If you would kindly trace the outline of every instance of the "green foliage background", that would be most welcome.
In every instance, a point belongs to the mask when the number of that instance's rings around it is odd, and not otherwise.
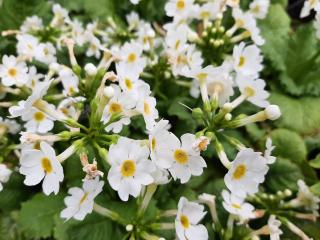
[[[304,179],[312,188],[315,193],[320,195],[320,185],[317,171],[320,167],[320,65],[319,60],[320,46],[311,23],[300,23],[291,19],[285,11],[286,1],[273,1],[267,18],[258,23],[267,42],[262,48],[265,59],[265,68],[261,77],[266,80],[271,96],[271,102],[280,106],[283,116],[273,124],[253,124],[240,131],[231,131],[232,134],[248,145],[258,150],[264,149],[265,138],[270,136],[276,147],[275,153],[279,160],[272,166],[263,187],[267,191],[272,193],[288,188],[297,191],[297,179]],[[81,222],[73,221],[64,222],[58,216],[64,206],[63,201],[68,187],[80,186],[83,175],[78,161],[75,157],[68,160],[64,166],[66,176],[64,185],[58,195],[47,197],[42,194],[40,186],[31,188],[23,185],[23,177],[15,172],[0,194],[0,240],[40,239],[77,240],[87,239],[94,240],[111,239],[119,240],[126,234],[123,228],[94,213]],[[86,22],[97,19],[104,21],[109,17],[113,17],[120,28],[125,26],[124,17],[130,10],[137,10],[143,19],[161,24],[169,20],[164,13],[165,0],[142,0],[138,6],[133,6],[126,0],[56,0],[63,6],[70,10],[72,16]],[[223,177],[226,171],[217,160],[212,146],[204,153],[209,166],[201,177],[194,177],[186,186],[175,182],[159,188],[147,214],[146,219],[151,219],[156,216],[158,209],[171,209],[176,207],[179,196],[185,196],[191,200],[196,198],[199,193],[205,192],[219,195],[224,186]],[[189,111],[178,103],[182,102],[191,107],[195,107],[200,102],[191,98],[186,90],[173,84],[174,79],[164,80],[159,76],[149,82],[153,87],[157,84],[157,92],[158,106],[162,117],[169,119],[173,126],[174,133],[180,135],[185,132],[194,132],[197,128],[197,122],[193,120]],[[45,22],[51,19],[51,3],[45,0],[3,0],[0,10],[0,31],[19,28],[25,17],[35,14],[43,18]],[[106,184],[104,191],[98,198],[98,203],[117,211],[127,219],[129,223],[136,210],[135,202],[121,203],[114,192]],[[303,228],[305,232],[315,239],[320,239],[320,223],[306,223],[302,221],[295,223]],[[15,53],[14,39],[0,37],[0,55]],[[135,119],[132,126],[123,133],[130,135],[142,135],[141,119]],[[254,113],[257,109],[246,103],[238,112]],[[235,156],[236,152],[230,147],[225,148],[229,156]],[[297,239],[286,231],[283,239]],[[7,155],[5,161],[16,163],[12,156]],[[241,239],[241,227],[238,234],[233,239]],[[221,208],[219,212],[221,218],[225,218],[224,212]],[[167,239],[173,239],[173,233],[168,233]],[[57,145],[58,149],[64,149],[63,145]],[[93,150],[90,155],[98,157]],[[244,6],[250,1],[242,1]],[[211,240],[215,237],[211,234]]]

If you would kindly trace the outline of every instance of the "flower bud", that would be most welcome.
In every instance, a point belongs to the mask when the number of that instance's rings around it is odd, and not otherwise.
[[[114,94],[114,90],[113,87],[109,86],[105,87],[103,92],[105,97],[110,98],[112,98]]]
[[[275,105],[269,105],[269,106],[265,108],[265,113],[267,118],[271,120],[275,120],[279,118],[281,116],[281,112],[279,106]]]
[[[201,108],[196,108],[192,109],[192,115],[195,119],[199,119],[203,116],[203,112]]]
[[[225,120],[228,121],[230,121],[232,118],[232,114],[231,113],[227,113],[225,116]]]
[[[133,229],[133,225],[132,224],[128,224],[127,226],[126,224],[126,231],[131,232]]]
[[[97,68],[91,63],[87,63],[89,64],[86,64],[84,68],[86,72],[89,76],[95,76],[97,73]]]

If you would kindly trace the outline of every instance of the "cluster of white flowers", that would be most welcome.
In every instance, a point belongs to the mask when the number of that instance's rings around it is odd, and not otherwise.
[[[31,186],[41,183],[45,195],[57,194],[64,179],[63,162],[72,155],[79,155],[84,173],[82,188],[74,187],[69,189],[65,202],[66,207],[61,213],[61,218],[82,220],[93,210],[114,220],[119,218],[118,214],[99,205],[93,201],[104,188],[104,172],[98,169],[97,161],[89,162],[86,144],[90,144],[108,166],[105,173],[109,184],[118,194],[122,201],[128,201],[130,196],[141,199],[139,214],[143,214],[157,186],[169,183],[173,179],[185,184],[194,176],[202,175],[207,165],[201,153],[209,147],[214,147],[222,164],[227,170],[224,180],[227,189],[222,192],[223,206],[230,214],[232,220],[234,216],[242,223],[259,216],[259,212],[250,201],[259,191],[259,185],[263,183],[270,166],[276,159],[272,154],[273,147],[271,139],[267,139],[265,154],[246,147],[236,139],[226,136],[238,151],[234,160],[230,162],[217,135],[227,128],[237,128],[250,123],[278,119],[281,115],[279,107],[268,102],[269,93],[265,90],[266,82],[259,77],[263,67],[263,59],[259,47],[264,43],[256,21],[265,17],[268,11],[270,0],[253,0],[247,11],[241,9],[238,1],[215,0],[199,4],[192,0],[169,0],[165,6],[166,15],[172,18],[172,22],[165,24],[163,28],[140,19],[134,11],[127,16],[129,40],[125,42],[113,42],[118,30],[112,19],[108,19],[109,27],[102,30],[97,22],[91,22],[84,27],[80,21],[71,19],[67,10],[56,4],[52,7],[53,19],[47,27],[38,16],[28,17],[18,31],[6,31],[5,35],[15,34],[17,41],[17,56],[3,56],[0,66],[1,89],[6,94],[14,94],[20,102],[8,102],[9,112],[12,118],[20,117],[23,122],[21,128],[14,120],[0,119],[0,137],[6,133],[15,134],[21,129],[21,142],[15,150],[20,159],[19,172],[25,176],[24,184]],[[146,71],[159,63],[161,58],[165,60],[168,74],[179,84],[189,87],[191,96],[197,98],[201,95],[203,106],[193,110],[203,121],[203,129],[195,134],[186,133],[179,137],[170,131],[170,123],[159,115],[155,93],[143,78],[151,74]],[[207,228],[199,223],[205,215],[204,206],[181,197],[175,215],[176,238],[182,240],[209,239]],[[290,207],[302,207],[316,215],[320,199],[313,195],[304,183],[299,182],[299,192],[297,198],[290,201]],[[138,116],[143,118],[145,125],[143,139],[131,139],[122,132]],[[208,44],[216,48],[229,44],[232,50],[222,55],[220,61],[210,62],[204,57],[202,47]],[[252,235],[268,234],[276,240],[282,232],[279,228],[280,223],[273,214],[264,229],[254,231]],[[239,115],[233,119],[231,112],[246,100],[256,106],[264,109],[250,116]],[[215,196],[208,194],[201,194],[198,201],[208,205],[215,225],[218,218],[215,208]],[[74,53],[74,46],[84,47],[86,56],[99,64],[87,63],[81,67]],[[60,64],[56,54],[64,48],[68,49],[71,66]],[[0,192],[3,184],[8,181],[11,171],[4,164],[0,164]],[[221,21],[228,10],[232,12],[233,26],[226,31]],[[57,141],[70,141],[70,145],[61,154],[56,154],[55,145]],[[309,1],[303,12],[309,12],[311,8],[317,9],[316,1]],[[193,28],[195,22],[203,25],[203,31],[199,32]],[[216,39],[203,40],[208,34],[218,33]],[[39,63],[47,67],[47,72],[36,68]],[[65,130],[57,133],[57,124]],[[138,4],[139,0],[130,0],[134,4]],[[248,38],[254,43],[245,43]],[[80,116],[88,117],[84,122]],[[155,54],[155,47],[161,52]]]

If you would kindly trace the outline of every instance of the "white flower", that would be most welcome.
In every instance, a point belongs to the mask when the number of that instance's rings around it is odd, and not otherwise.
[[[52,43],[48,42],[46,43],[40,43],[35,54],[35,59],[48,65],[57,61],[56,56],[56,50]]]
[[[204,151],[206,150],[208,145],[210,144],[210,140],[209,138],[205,136],[200,136],[202,137],[197,138],[195,141],[193,145],[193,149],[198,152]]]
[[[155,171],[155,168],[151,161],[148,159],[149,153],[149,149],[145,146],[141,146],[140,141],[137,141],[122,137],[120,137],[116,145],[111,145],[109,150],[108,159],[111,165],[111,167],[108,173],[108,180],[112,188],[117,191],[122,201],[127,201],[130,195],[136,197],[140,194],[142,186],[145,186],[150,184],[154,181],[151,173]]]
[[[36,89],[35,88],[38,84],[40,81],[40,79],[44,77],[44,75],[39,73],[37,73],[37,70],[35,66],[31,66],[29,69],[28,76],[28,82],[25,84],[32,89]]]
[[[10,86],[15,85],[20,86],[24,85],[27,81],[28,77],[27,73],[28,69],[25,63],[26,62],[19,62],[17,58],[11,55],[11,56],[4,55],[2,59],[2,63],[0,66],[0,77],[2,80],[2,84],[6,86]]]
[[[33,15],[35,16],[28,17],[26,18],[20,27],[21,32],[25,33],[30,32],[34,32],[42,29],[43,27],[43,23],[42,19],[37,16]]]
[[[213,2],[208,2],[200,6],[199,10],[197,12],[197,17],[202,20],[211,20],[216,19],[218,13],[219,15],[220,11],[220,1],[215,1]]]
[[[78,85],[79,85],[79,81],[78,77],[74,74],[72,70],[68,68],[62,68],[59,72],[59,76],[61,79],[62,84],[64,89],[62,93],[66,96],[73,96],[75,93],[79,92]]]
[[[268,164],[272,164],[276,161],[276,157],[275,157],[271,155],[273,150],[274,150],[275,146],[272,146],[272,140],[271,138],[267,138],[266,145],[265,153],[264,154],[264,158],[266,159]]]
[[[0,117],[0,137],[4,132],[9,131],[9,133],[13,134],[17,134],[19,131],[21,127],[20,126],[16,121],[7,119],[2,119],[4,118]]]
[[[20,162],[21,166],[19,172],[26,176],[24,183],[29,186],[38,185],[44,178],[42,185],[43,190],[46,195],[48,195],[53,192],[56,194],[59,192],[59,182],[63,181],[64,176],[62,167],[56,156],[54,149],[46,142],[40,142],[40,150],[32,149],[34,150],[27,150],[23,151],[21,157]]]
[[[270,4],[270,0],[253,0],[255,1],[251,2],[249,6],[250,10],[250,11],[254,17],[260,19],[264,19],[266,16],[268,12],[268,9]]]
[[[281,222],[279,220],[278,221],[274,215],[271,215],[268,220],[268,226],[270,233],[270,240],[280,240],[280,235],[283,233],[279,227],[281,226]]]
[[[261,71],[263,67],[261,63],[262,63],[263,58],[260,54],[260,49],[256,46],[255,45],[245,46],[245,42],[241,42],[240,44],[235,46],[233,50],[234,69],[235,69],[237,73],[240,73],[246,76],[251,75],[255,76],[256,75]]]
[[[159,117],[158,112],[156,108],[156,99],[153,97],[149,96],[150,94],[150,87],[148,86],[146,87],[142,86],[139,88],[140,96],[139,94],[139,99],[137,104],[136,109],[142,114],[146,124],[146,129],[150,129],[154,126],[155,122],[155,118],[156,119]]]
[[[144,49],[144,50],[148,50],[152,48],[154,45],[155,32],[152,27],[150,23],[142,22],[141,21],[137,34],[138,38],[138,42],[139,42],[143,45]]]
[[[186,49],[187,47],[186,43],[187,43],[188,30],[188,26],[184,25],[186,24],[181,24],[173,31],[168,31],[165,39],[166,45],[169,49],[175,51],[180,52]]]
[[[138,29],[138,28],[140,25],[140,20],[139,16],[136,12],[132,11],[131,13],[126,15],[126,19],[128,24],[129,24],[129,29],[132,30]]]
[[[54,18],[51,23],[51,26],[56,27],[62,26],[63,25],[67,22],[70,22],[70,18],[69,17],[68,12],[65,8],[61,7],[62,6],[58,4],[54,4],[52,8],[52,12],[54,13]]]
[[[135,102],[132,102],[128,96],[128,95],[123,92],[121,92],[120,88],[116,85],[111,85],[114,89],[114,96],[110,99],[108,103],[105,107],[102,116],[101,121],[104,123],[108,123],[113,115],[121,115],[121,119],[117,121],[110,124],[106,127],[106,131],[112,131],[116,133],[119,133],[122,129],[123,125],[129,125],[130,123],[130,115],[128,115],[129,110],[133,108],[135,106]]]
[[[244,97],[247,100],[253,104],[260,107],[267,107],[270,103],[266,100],[269,96],[270,94],[266,91],[264,89],[266,85],[265,81],[261,79],[254,79],[253,77],[249,76],[245,76],[241,74],[237,74],[236,81],[237,84],[241,93]]]
[[[0,193],[3,189],[3,185],[1,184],[8,182],[11,174],[12,172],[5,164],[1,164],[0,162]]]
[[[101,54],[100,50],[101,46],[100,40],[97,38],[93,36],[89,38],[89,46],[86,53],[86,56],[90,57],[93,56],[98,59],[99,57],[100,59]]]
[[[225,175],[224,180],[226,185],[231,192],[236,195],[243,198],[248,194],[253,194],[258,192],[258,187],[260,183],[264,182],[266,173],[269,169],[267,165],[266,159],[261,156],[261,153],[255,152],[249,148],[245,148],[240,150],[237,155],[235,159],[232,163],[232,165],[227,174]]]
[[[27,34],[18,34],[16,37],[18,41],[17,46],[17,53],[30,59],[32,59],[37,53],[38,50],[39,52],[39,40],[35,37],[31,35]]]
[[[189,202],[185,197],[181,197],[178,204],[178,212],[175,221],[176,234],[179,240],[208,240],[208,234],[207,230],[204,225],[198,223],[202,220],[206,213],[203,206],[197,203]]]
[[[64,200],[66,207],[61,213],[60,217],[68,220],[72,217],[77,220],[83,220],[87,214],[91,213],[93,209],[94,199],[102,190],[104,183],[103,181],[99,181],[99,176],[94,179],[85,181],[83,184],[82,188],[76,187],[71,188],[67,191],[70,196],[67,196]]]
[[[244,198],[242,198],[233,194],[226,190],[222,190],[223,203],[223,207],[230,213],[235,215],[239,217],[242,222],[251,218],[255,218],[255,214],[253,213],[254,209],[254,207],[250,204],[244,201]]]
[[[300,179],[297,183],[299,188],[298,194],[296,199],[291,200],[291,205],[294,206],[298,207],[302,206],[309,210],[311,210],[315,216],[319,216],[318,209],[319,211],[319,208],[320,198],[312,193],[309,188],[305,183],[304,181]]]
[[[194,6],[193,4],[194,0],[170,0],[166,3],[165,8],[166,14],[171,17],[180,18],[178,19],[185,18],[186,18],[192,13]]]
[[[300,18],[302,18],[307,17],[310,13],[310,11],[314,9],[317,13],[318,12],[320,11],[320,1],[318,0],[306,0],[305,2],[304,0],[304,5],[302,9],[300,14]]]
[[[42,133],[46,133],[53,129],[54,125],[54,123],[52,119],[44,113],[34,108],[32,110],[27,112],[27,113],[22,115],[22,120],[27,122],[25,126],[28,132],[37,133],[35,132]],[[55,105],[49,104],[46,106],[52,110],[56,109],[55,108]]]
[[[181,183],[185,183],[188,182],[192,175],[196,176],[200,176],[203,172],[203,168],[206,167],[206,163],[202,157],[201,157],[199,152],[195,151],[193,147],[196,141],[196,137],[192,134],[185,134],[181,136],[181,143],[179,140],[174,134],[170,133],[168,134],[163,132],[159,137],[166,137],[166,139],[162,139],[162,142],[159,142],[159,139],[155,138],[155,144],[152,143],[152,148],[154,148],[154,152],[156,160],[156,164],[160,167],[164,168],[169,170],[174,179],[180,179]]]

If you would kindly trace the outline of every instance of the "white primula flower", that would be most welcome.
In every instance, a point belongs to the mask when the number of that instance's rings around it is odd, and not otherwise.
[[[69,14],[68,11],[59,4],[54,4],[52,8],[52,12],[54,13],[54,17],[50,25],[54,27],[60,27],[65,24],[65,23],[70,22]]]
[[[280,240],[280,235],[283,233],[279,227],[281,226],[281,222],[279,220],[278,221],[274,215],[271,215],[268,220],[268,226],[270,233],[270,240]]]
[[[189,181],[192,175],[196,176],[200,176],[203,172],[203,168],[207,166],[205,161],[200,155],[193,147],[196,141],[196,137],[192,134],[185,134],[181,136],[181,143],[175,135],[171,133],[167,134],[163,133],[161,137],[166,136],[168,137],[163,140],[165,142],[159,142],[156,138],[156,146],[155,148],[156,162],[158,166],[168,170],[170,172],[174,179],[180,179],[181,183],[185,183]]]
[[[31,16],[26,18],[20,27],[20,31],[24,33],[31,32],[35,32],[41,30],[43,27],[43,23],[42,19],[37,16]]]
[[[167,48],[168,48],[172,51],[176,51],[179,52],[184,51],[187,47],[186,43],[187,43],[188,30],[188,26],[184,25],[186,24],[181,24],[173,31],[171,31],[167,32],[167,34],[165,40]]]
[[[130,116],[129,111],[135,106],[135,102],[131,101],[127,94],[123,92],[121,92],[120,88],[116,85],[111,85],[114,89],[114,96],[110,99],[108,103],[105,107],[102,116],[101,121],[106,124],[110,121],[111,117],[115,116],[116,115],[120,115],[120,119],[118,121],[114,122],[113,122],[106,127],[106,131],[112,131],[115,133],[119,133],[122,129],[123,125],[129,125],[131,121],[130,120]]]
[[[241,42],[240,44],[235,46],[233,50],[234,70],[238,73],[240,73],[246,76],[251,75],[256,76],[262,69],[263,68],[262,63],[263,58],[260,54],[260,50],[257,46],[253,45],[245,46],[245,42]]]
[[[61,213],[60,217],[68,220],[71,218],[78,220],[83,220],[87,214],[89,214],[93,211],[94,199],[102,190],[104,183],[103,181],[99,181],[99,176],[94,179],[90,180],[86,180],[83,184],[82,188],[76,187],[71,188],[67,191],[70,196],[67,196],[64,200],[66,207]]]
[[[264,19],[266,16],[268,12],[268,9],[270,4],[270,0],[253,0],[255,1],[251,2],[249,6],[250,10],[249,10],[254,17],[260,19]]]
[[[136,108],[138,112],[140,112],[143,116],[146,126],[147,129],[151,129],[154,125],[155,124],[155,120],[159,117],[158,112],[156,108],[156,100],[155,98],[150,96],[150,87],[148,86],[141,86],[139,89],[139,97]]]
[[[243,198],[247,196],[247,194],[253,194],[258,192],[258,187],[260,183],[264,182],[266,174],[268,170],[267,162],[265,158],[261,156],[261,153],[255,152],[249,148],[245,148],[240,150],[237,155],[235,159],[232,163],[232,165],[227,174],[225,175],[224,180],[226,185],[231,192],[236,195]]]
[[[19,131],[21,127],[16,121],[7,119],[2,119],[4,118],[0,117],[0,136],[8,131],[9,133],[13,134],[17,134]]]
[[[291,206],[296,207],[303,207],[307,209],[312,211],[315,216],[319,216],[318,209],[319,211],[319,208],[320,198],[312,193],[309,188],[305,183],[304,181],[300,179],[297,183],[299,188],[298,194],[296,198],[290,201]]]
[[[5,164],[1,164],[0,162],[0,193],[3,189],[3,185],[1,184],[8,182],[11,174],[12,172]]]
[[[197,12],[197,18],[203,20],[203,21],[207,21],[216,19],[218,13],[219,15],[220,11],[220,1],[216,1],[212,2],[208,2],[200,6],[199,10]]]
[[[166,3],[165,8],[165,9],[167,16],[168,16],[180,19],[183,18],[183,19],[189,17],[192,12],[194,9],[194,4],[193,6],[194,0],[170,0]]]
[[[78,77],[74,74],[72,70],[68,68],[62,68],[59,72],[59,76],[61,79],[62,84],[64,89],[62,93],[66,96],[73,96],[75,93],[79,92],[78,85],[79,85],[79,81]]]
[[[98,59],[99,59],[101,55],[101,50],[100,52],[101,46],[101,44],[99,39],[93,36],[89,38],[88,43],[89,41],[89,46],[86,52],[86,56],[88,57],[92,57],[93,56]]]
[[[176,234],[179,240],[205,240],[209,239],[207,230],[204,225],[200,224],[199,223],[207,213],[204,210],[204,206],[194,202],[189,202],[185,197],[181,197],[178,204],[178,212],[175,221]]]
[[[272,139],[268,137],[266,143],[266,148],[265,150],[264,157],[267,161],[268,164],[272,164],[276,161],[276,157],[275,157],[271,155],[273,150],[274,150],[275,146],[272,146]]]
[[[154,40],[156,35],[150,23],[142,22],[139,27],[137,34],[138,38],[138,42],[139,42],[143,45],[144,49],[144,50],[148,50],[152,48],[154,45]]]
[[[261,79],[254,79],[253,77],[249,76],[245,76],[241,74],[237,74],[236,81],[236,82],[243,97],[248,101],[257,106],[265,108],[266,107],[270,104],[267,99],[268,98],[270,94],[265,90],[264,89],[266,85],[265,81]]]
[[[27,150],[23,151],[21,157],[20,162],[21,166],[19,170],[21,174],[26,176],[24,183],[28,186],[33,186],[39,184],[43,178],[42,188],[45,194],[48,195],[53,192],[56,194],[59,192],[59,182],[62,182],[64,177],[63,169],[60,163],[57,158],[54,150],[49,144],[45,142],[40,142],[40,150],[32,149],[34,150]]]
[[[18,41],[17,46],[16,44],[18,54],[28,58],[29,59],[30,59],[34,58],[39,50],[39,40],[35,37],[31,35],[27,34],[18,34],[16,37]]]
[[[139,16],[136,12],[132,11],[131,13],[126,15],[126,19],[129,26],[129,29],[132,30],[137,30],[139,28],[140,24],[140,20]]]
[[[21,86],[25,84],[28,80],[28,75],[27,73],[28,69],[25,63],[25,62],[20,61],[15,57],[11,55],[11,56],[4,55],[2,59],[2,63],[0,66],[0,77],[2,80],[2,84],[5,86],[10,86],[14,85]]]
[[[75,43],[81,47],[82,47],[87,40],[83,26],[82,22],[81,22],[76,19],[70,23],[70,24],[72,28],[72,37],[75,41]]]
[[[317,12],[319,12],[320,10],[320,1],[318,0],[306,0],[305,2],[304,0],[304,5],[302,9],[300,14],[300,18],[303,18],[308,16],[313,9]]]
[[[154,180],[151,173],[155,171],[155,168],[152,162],[148,159],[149,155],[149,151],[147,147],[141,145],[140,141],[129,139],[124,137],[120,137],[117,144],[111,145],[109,150],[108,159],[111,165],[111,167],[108,173],[108,180],[112,188],[117,191],[122,201],[127,201],[130,195],[136,197],[140,194],[142,187],[151,184]]]
[[[26,84],[29,88],[33,89],[37,86],[40,81],[40,79],[44,77],[44,75],[39,73],[37,73],[37,70],[35,66],[31,66],[29,69],[28,76],[28,80]]]
[[[141,73],[146,65],[146,60],[143,56],[142,58],[143,49],[143,45],[137,42],[126,42],[116,54],[117,55],[119,56],[120,60],[126,64],[127,69]]]
[[[250,204],[244,201],[244,198],[242,198],[233,194],[226,190],[223,190],[222,193],[223,201],[222,203],[224,208],[230,213],[239,217],[241,222],[255,217],[254,211],[254,207]]]
[[[34,108],[33,109],[25,114],[22,115],[22,120],[27,122],[25,125],[25,127],[28,132],[37,133],[46,133],[53,129],[54,125],[53,119],[52,119],[44,113]],[[55,106],[51,104],[48,104],[47,107],[48,108],[52,110],[55,110]]]
[[[40,43],[38,47],[37,48],[35,55],[35,59],[39,61],[49,65],[49,64],[54,63],[57,61],[56,56],[56,50],[52,43],[48,42],[46,43]]]

